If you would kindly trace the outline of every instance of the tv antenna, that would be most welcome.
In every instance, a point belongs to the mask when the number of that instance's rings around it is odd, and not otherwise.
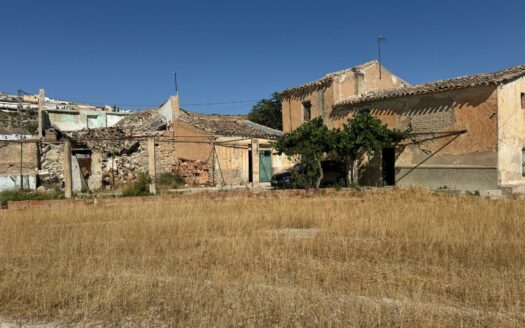
[[[382,42],[383,44],[386,40],[380,33],[378,37],[377,36],[378,46],[378,54],[379,72],[379,79],[381,79],[382,70],[381,66],[381,52]]]
[[[174,80],[175,88],[175,92],[177,96],[179,92],[178,91],[177,73],[175,72],[173,72]]]

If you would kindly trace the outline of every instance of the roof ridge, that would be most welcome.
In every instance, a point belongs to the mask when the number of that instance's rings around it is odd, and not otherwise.
[[[357,65],[344,69],[332,72],[326,74],[322,77],[316,80],[302,84],[298,86],[290,88],[285,89],[280,92],[281,94],[285,94],[293,92],[301,89],[313,87],[320,87],[327,83],[332,82],[333,78],[341,74],[353,71],[356,72],[374,64],[379,64],[378,60],[375,59],[370,61]]]
[[[521,64],[503,69],[498,71],[487,73],[478,73],[445,79],[437,80],[410,86],[405,86],[380,90],[371,90],[364,93],[359,96],[352,96],[341,99],[334,103],[334,108],[346,105],[354,104],[377,100],[381,100],[405,96],[424,94],[459,89],[484,85],[499,84],[513,79],[520,76],[525,75],[525,65]]]

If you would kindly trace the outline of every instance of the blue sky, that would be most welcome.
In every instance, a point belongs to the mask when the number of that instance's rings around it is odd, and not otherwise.
[[[256,99],[267,97],[273,92],[319,78],[328,72],[353,66],[377,58],[377,36],[382,33],[387,39],[383,49],[383,64],[411,84],[473,73],[498,70],[510,66],[525,63],[524,21],[525,1],[450,1],[340,1],[332,0],[272,1],[207,1],[203,0],[183,1],[152,0],[148,1],[97,0],[85,1],[7,1],[2,2],[0,91],[14,92],[18,89],[34,92],[43,87],[49,97],[94,103],[116,104],[124,108],[151,107],[159,104],[174,91],[172,71],[178,72],[181,101],[185,108],[199,112],[236,114],[248,112]],[[231,104],[203,105],[197,104],[245,101]]]

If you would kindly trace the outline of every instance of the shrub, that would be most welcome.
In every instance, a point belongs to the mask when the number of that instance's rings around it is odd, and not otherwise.
[[[165,172],[166,173],[161,173],[157,180],[157,183],[162,186],[168,186],[173,187],[186,184],[185,183],[185,181],[179,174],[175,173],[171,173]]]
[[[0,205],[5,206],[8,201],[38,200],[63,199],[65,194],[59,189],[55,189],[49,190],[44,193],[39,193],[34,191],[30,191],[20,190],[12,189],[14,190],[9,190],[0,192]]]
[[[152,181],[148,173],[140,173],[137,179],[133,184],[133,185],[125,189],[122,195],[126,197],[131,196],[144,196],[151,195],[149,191],[149,185]]]

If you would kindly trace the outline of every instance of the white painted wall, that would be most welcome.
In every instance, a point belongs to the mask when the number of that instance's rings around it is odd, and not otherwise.
[[[20,175],[0,175],[0,191],[6,191],[8,190],[19,189],[20,185]],[[23,175],[24,187],[25,189],[34,190],[36,189],[36,175]]]
[[[503,187],[525,185],[525,178],[522,173],[522,148],[525,148],[525,109],[521,109],[521,93],[525,93],[525,76],[516,80],[498,87],[498,184]]]

